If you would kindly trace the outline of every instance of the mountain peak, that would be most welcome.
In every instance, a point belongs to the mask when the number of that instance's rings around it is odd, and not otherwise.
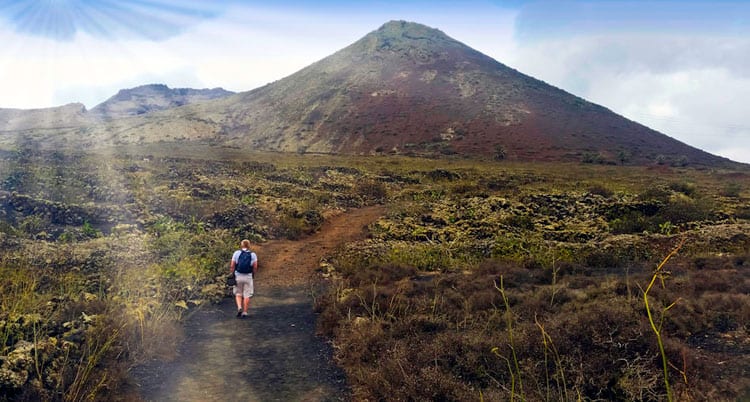
[[[393,20],[384,24],[374,32],[377,35],[383,37],[395,37],[393,38],[404,37],[414,39],[452,39],[440,30],[418,23],[401,20]]]
[[[167,92],[171,90],[167,85],[163,84],[152,83],[150,84],[142,85],[127,89],[122,89],[117,93],[150,92]]]
[[[407,51],[415,49],[424,49],[455,45],[461,45],[460,43],[451,38],[440,30],[417,23],[400,20],[396,21],[394,20],[386,23],[376,30],[368,34],[357,43],[365,45],[365,49],[370,52],[377,51]]]

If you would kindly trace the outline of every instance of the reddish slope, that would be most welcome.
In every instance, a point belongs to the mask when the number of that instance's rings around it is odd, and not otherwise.
[[[408,152],[449,153],[492,155],[498,146],[505,149],[509,157],[524,159],[578,159],[586,152],[601,153],[613,160],[619,151],[626,151],[637,162],[652,162],[660,154],[675,160],[685,155],[691,163],[714,164],[727,161],[686,145],[598,106],[518,72],[470,48],[438,31],[419,24],[396,21],[390,22],[346,48],[280,81],[233,98],[234,104],[221,104],[229,113],[223,121],[224,130],[221,140],[263,148],[287,151],[299,150],[350,153]]]

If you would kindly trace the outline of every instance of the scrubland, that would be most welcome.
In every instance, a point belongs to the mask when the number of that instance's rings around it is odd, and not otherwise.
[[[346,371],[354,400],[735,400],[750,396],[750,172],[704,168],[513,162],[452,158],[432,159],[385,156],[348,156],[243,152],[234,148],[164,144],[110,150],[43,152],[32,146],[3,151],[0,163],[0,337],[0,400],[110,400],[128,381],[128,369],[150,358],[168,359],[183,335],[179,324],[200,304],[215,302],[226,294],[222,283],[228,257],[241,237],[257,242],[280,238],[300,239],[317,230],[325,219],[346,209],[383,203],[388,213],[369,227],[370,238],[341,248],[320,263],[320,286],[312,287],[320,334],[333,342],[336,362]],[[657,272],[656,266],[682,244]]]

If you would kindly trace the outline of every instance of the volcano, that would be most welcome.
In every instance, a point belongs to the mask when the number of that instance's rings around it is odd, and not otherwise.
[[[356,154],[392,153],[494,155],[523,160],[579,160],[587,155],[597,155],[614,160],[619,154],[643,163],[660,159],[687,159],[692,163],[715,164],[726,160],[687,145],[599,106],[519,72],[451,38],[439,30],[411,22],[391,21],[349,46],[283,79],[258,89],[228,99],[231,103],[223,103],[222,132],[218,134],[220,142],[271,150]]]
[[[352,154],[460,155],[470,157],[500,157],[524,161],[573,160],[625,161],[640,164],[682,161],[693,164],[717,166],[733,162],[692,147],[613,112],[513,69],[469,47],[438,30],[413,22],[391,21],[347,47],[287,77],[251,91],[232,94],[225,91],[203,93],[194,103],[162,94],[165,87],[151,85],[124,92],[86,113],[89,118],[76,115],[76,124],[60,125],[59,131],[33,134],[46,144],[105,145],[167,141],[199,142],[258,150]],[[166,100],[147,103],[154,92]]]

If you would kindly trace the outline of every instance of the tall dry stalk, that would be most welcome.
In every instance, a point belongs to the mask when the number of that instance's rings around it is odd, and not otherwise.
[[[547,369],[549,354],[551,353],[554,362],[557,368],[558,376],[555,376],[555,381],[557,385],[558,391],[561,395],[561,400],[569,401],[568,394],[567,383],[565,377],[564,368],[562,363],[562,359],[552,339],[552,338],[535,316],[534,320],[541,332],[544,349],[544,361],[546,381],[547,401],[551,400],[549,388],[549,372]]]
[[[657,278],[661,281],[662,287],[664,287],[664,272],[663,268],[668,261],[681,249],[684,244],[686,239],[683,237],[679,244],[664,258],[654,271],[650,282],[644,292],[644,301],[650,325],[656,336],[662,360],[664,378],[668,401],[673,402],[673,396],[669,380],[668,371],[669,363],[664,348],[662,336],[662,328],[666,312],[674,306],[679,300],[679,299],[662,309],[660,313],[658,325],[655,320],[649,304],[648,294],[656,282]]]
[[[512,384],[511,397],[511,402],[515,397],[515,384],[517,380],[520,395],[522,400],[524,400],[523,386],[521,376],[521,372],[519,363],[515,348],[512,325],[513,323],[513,317],[508,298],[505,292],[503,284],[503,277],[500,275],[500,286],[495,281],[495,288],[500,292],[506,309],[506,324],[509,340],[509,346],[511,350],[515,372],[515,376],[512,369],[511,371],[511,380]],[[492,350],[497,354],[497,347]],[[508,362],[509,368],[510,370],[510,362]]]

